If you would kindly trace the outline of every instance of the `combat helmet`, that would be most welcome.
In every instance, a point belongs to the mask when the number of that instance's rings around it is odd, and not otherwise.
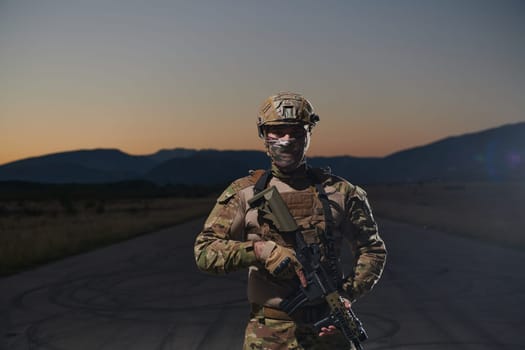
[[[270,125],[291,124],[299,124],[306,125],[309,132],[316,125],[320,118],[314,112],[311,103],[301,95],[293,92],[281,92],[266,99],[260,107],[257,119],[257,125],[259,137],[264,138],[264,134],[263,132],[264,126]]]

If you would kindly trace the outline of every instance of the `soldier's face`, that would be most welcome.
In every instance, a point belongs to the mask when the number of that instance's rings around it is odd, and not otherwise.
[[[303,125],[277,125],[275,126],[268,126],[265,131],[265,144],[267,148],[268,154],[272,159],[273,163],[284,172],[288,172],[292,171],[304,163],[305,153],[309,143],[309,134]]]

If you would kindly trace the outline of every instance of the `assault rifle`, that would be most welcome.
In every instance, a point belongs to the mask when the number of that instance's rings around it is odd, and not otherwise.
[[[361,343],[368,338],[361,322],[350,308],[346,308],[344,300],[340,294],[332,278],[320,262],[321,254],[319,244],[307,244],[301,231],[275,186],[272,186],[257,194],[249,201],[249,206],[258,208],[264,219],[271,221],[279,232],[295,234],[296,244],[296,255],[303,268],[307,283],[306,287],[301,285],[296,293],[285,299],[280,303],[280,308],[290,315],[306,303],[313,301],[324,300],[331,310],[328,316],[313,324],[318,331],[333,324],[343,335],[349,344],[353,344],[359,350],[363,349]],[[290,262],[283,261],[285,265]]]

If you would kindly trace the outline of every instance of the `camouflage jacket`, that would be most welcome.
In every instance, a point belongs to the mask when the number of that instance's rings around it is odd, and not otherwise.
[[[199,269],[212,273],[225,273],[249,267],[248,298],[252,303],[274,307],[278,306],[281,300],[292,293],[298,286],[298,280],[279,280],[272,277],[256,259],[253,249],[253,240],[270,240],[287,247],[294,248],[294,237],[288,237],[277,232],[270,225],[259,218],[257,209],[250,208],[247,202],[253,195],[253,187],[263,171],[256,171],[249,176],[236,180],[222,193],[205,223],[203,231],[196,238],[194,249],[196,262]],[[340,257],[343,241],[347,241],[350,245],[353,256],[353,267],[342,285],[342,292],[352,301],[371,290],[380,277],[385,263],[386,251],[384,243],[380,236],[364,190],[339,177],[316,170],[330,201],[333,220],[333,232],[336,254]],[[301,228],[307,243],[314,242],[319,243],[319,232],[325,230],[325,219],[321,202],[317,197],[314,187],[304,171],[304,176],[300,175],[290,179],[272,177],[268,186],[275,185]]]

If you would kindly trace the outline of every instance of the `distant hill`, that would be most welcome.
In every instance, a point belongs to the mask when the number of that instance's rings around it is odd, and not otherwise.
[[[161,163],[171,159],[189,157],[198,151],[191,149],[177,148],[170,150],[162,150],[150,155],[130,155],[117,149],[101,149],[70,151],[51,154],[19,160],[0,166],[0,181],[23,181],[47,183],[101,183],[141,179],[151,169]]]
[[[103,149],[63,152],[20,160],[0,166],[0,181],[23,181],[47,183],[100,183],[133,180],[145,180],[163,184],[214,184],[227,183],[238,177],[246,175],[249,169],[269,168],[270,162],[264,151],[233,151],[199,150],[178,148],[170,150],[161,150],[153,154],[140,156],[130,155],[115,149]],[[347,156],[329,157],[314,157],[307,159],[310,165],[323,167],[330,166],[334,173],[344,177],[355,183],[380,183],[434,181],[525,181],[525,122],[522,122],[458,136],[450,137],[425,145],[405,150],[380,158],[363,158]]]
[[[160,150],[153,154],[146,156],[157,163],[159,163],[175,158],[186,158],[194,155],[197,151],[193,149],[180,148],[170,149],[172,150],[164,149]]]
[[[207,150],[197,152],[192,156],[184,158],[175,158],[162,163],[158,165],[145,174],[144,178],[151,181],[164,184],[169,183],[214,184],[230,182],[237,177],[247,175],[249,169],[269,168],[269,159],[264,152],[256,151],[227,151]]]
[[[395,182],[436,181],[474,181],[497,180],[506,181],[525,180],[525,123],[517,123],[459,136],[450,137],[430,144],[394,153],[384,158],[381,163],[382,169],[388,169],[388,180]]]
[[[89,183],[104,182],[140,178],[144,172],[156,165],[154,160],[144,156],[133,156],[116,149],[97,149],[62,152],[19,160],[0,166],[0,180],[13,180],[52,183],[63,183],[68,182]]]

